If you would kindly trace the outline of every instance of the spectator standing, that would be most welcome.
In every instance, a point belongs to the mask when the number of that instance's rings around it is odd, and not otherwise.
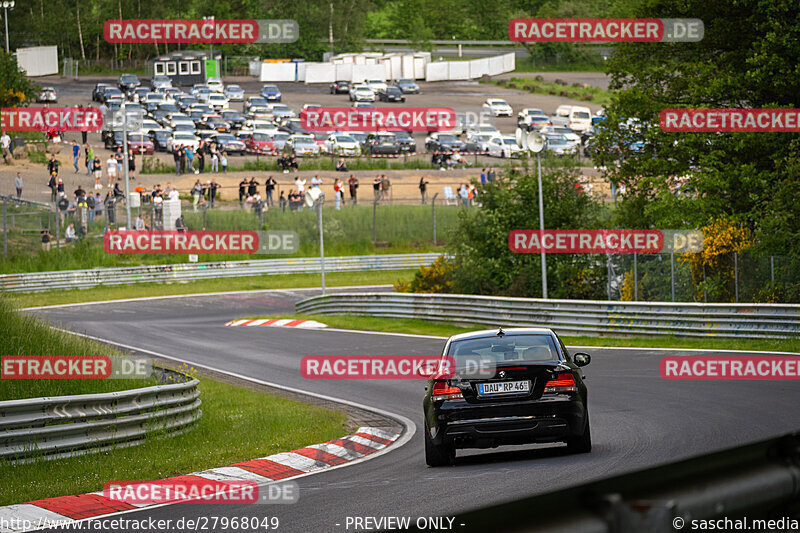
[[[421,202],[423,205],[426,204],[426,196],[427,184],[430,182],[426,180],[424,176],[420,178],[419,187],[420,192],[421,196]]]
[[[12,155],[11,148],[11,140],[7,133],[8,132],[3,132],[2,136],[0,136],[0,147],[2,147],[2,153],[5,164],[10,164],[9,161]]]
[[[284,195],[284,191],[281,191],[279,199],[279,206],[282,212],[285,212],[287,203],[286,197]]]
[[[222,151],[220,160],[222,168],[223,173],[227,173],[228,163],[228,159],[225,151]]]
[[[135,153],[133,149],[129,150],[127,165],[128,163],[129,176],[131,180],[135,180],[136,163],[135,160]]]
[[[384,204],[390,203],[391,199],[391,183],[387,175],[383,174],[381,177],[380,187],[381,189],[381,197]]]
[[[487,174],[487,181],[490,183],[494,182],[496,178],[496,174],[493,168],[494,167],[490,167]]]
[[[357,199],[358,179],[352,173],[348,180],[349,191],[350,193],[351,205],[353,206],[357,205]]]
[[[244,205],[244,201],[247,196],[248,182],[246,178],[243,178],[239,185],[239,198],[240,206],[243,207]]]
[[[56,174],[51,172],[50,177],[48,182],[48,186],[51,190],[51,202],[55,203],[57,198],[57,181]]]
[[[219,170],[219,156],[218,151],[214,150],[211,155],[211,172],[216,174]]]
[[[250,181],[248,183],[248,188],[247,192],[249,197],[256,196],[257,194],[257,188],[260,183],[254,178],[256,177],[251,177]]]
[[[341,208],[341,204],[343,193],[343,182],[337,177],[334,182],[335,204],[335,208],[340,211]]]
[[[87,176],[91,176],[92,172],[92,162],[94,158],[94,152],[92,148],[87,144],[89,143],[84,143],[85,160],[85,164],[87,171]]]
[[[187,173],[193,173],[197,174],[198,173],[193,167],[193,162],[195,153],[191,146],[187,145],[185,149],[186,156],[187,160]]]
[[[16,194],[17,198],[21,198],[23,190],[23,182],[20,171],[19,173],[18,171],[14,180],[15,190],[16,188]]]
[[[112,154],[106,162],[107,172],[107,187],[111,188],[116,180],[118,167],[116,160]]]
[[[63,181],[61,178],[57,179],[57,190],[58,196],[60,196],[64,195],[65,189]]]
[[[42,250],[46,252],[50,251],[50,246],[51,236],[48,228],[43,228],[40,233],[41,234],[41,238]]]
[[[481,184],[483,184],[487,183],[487,178],[486,169],[484,168],[481,169],[480,180]]]
[[[124,163],[125,158],[121,147],[116,150],[113,156],[117,163],[118,167],[117,171],[120,178],[124,173]]]
[[[180,175],[180,151],[178,146],[174,144],[172,151],[172,153],[175,165],[175,171],[176,175]]]
[[[297,193],[302,196],[304,195],[305,190],[306,180],[302,180],[300,176],[298,176],[295,180],[295,185],[297,189]]]
[[[376,176],[373,180],[374,202],[376,203],[380,200],[381,194],[381,179],[380,175],[376,175]]]
[[[197,179],[191,190],[193,211],[197,212],[197,207],[202,196],[203,192],[202,186],[199,179]]]
[[[172,201],[179,200],[180,200],[179,190],[175,187],[176,188],[172,188],[168,195],[168,200]]]
[[[48,162],[47,170],[48,168],[48,174],[52,175],[54,172],[56,176],[58,175],[59,167],[59,163],[54,154],[51,154],[50,159]]]
[[[273,176],[269,176],[265,183],[266,185],[266,203],[268,207],[274,207],[273,196],[275,187],[277,183]]]
[[[106,214],[106,223],[107,227],[113,227],[116,223],[116,212],[115,210],[116,200],[115,196],[112,195],[112,191],[108,191],[104,200],[103,199],[103,204],[105,208]]]
[[[197,150],[196,151],[196,155],[198,163],[198,168],[197,173],[201,173],[204,171],[205,161],[205,157],[207,149],[207,145],[205,140],[201,140]]]
[[[102,176],[102,164],[100,159],[98,155],[95,155],[91,162],[91,168],[95,178],[95,189],[102,190],[102,186],[101,182]]]
[[[103,207],[103,200],[102,196],[100,192],[95,192],[94,203],[93,215],[90,215],[91,222],[97,217],[102,217]]]
[[[77,141],[74,141],[72,146],[73,156],[73,164],[76,175],[79,171],[79,164],[78,166],[80,151],[80,146]]]
[[[209,204],[211,208],[214,208],[215,201],[217,193],[218,188],[220,187],[216,180],[212,179],[208,185]]]
[[[181,146],[179,150],[180,158],[181,175],[191,170],[187,166],[188,157],[187,152],[188,146]]]
[[[467,186],[466,184],[462,184],[459,193],[460,199],[461,197],[462,204],[465,208],[469,206],[468,199],[468,195],[469,195]]]

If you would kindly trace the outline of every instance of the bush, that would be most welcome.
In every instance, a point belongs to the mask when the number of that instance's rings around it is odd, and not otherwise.
[[[512,89],[516,89],[517,87],[516,83],[512,82],[510,82],[506,84],[506,87]]]
[[[444,256],[440,256],[428,267],[421,267],[411,282],[398,281],[394,286],[395,292],[434,293],[451,293],[452,279],[454,268],[454,264]]]
[[[536,75],[534,79],[537,81],[544,81],[544,77],[540,75]]]
[[[564,97],[568,97],[569,95],[570,94],[566,91],[563,90],[558,92],[559,96]]]

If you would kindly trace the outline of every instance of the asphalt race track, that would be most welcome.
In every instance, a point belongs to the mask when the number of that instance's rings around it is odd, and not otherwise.
[[[410,443],[374,459],[359,464],[300,478],[300,502],[294,505],[255,506],[175,505],[127,513],[125,518],[171,518],[211,516],[278,516],[281,531],[306,533],[346,531],[346,517],[439,516],[566,487],[575,484],[775,436],[800,428],[800,388],[792,381],[722,382],[663,381],[659,376],[658,364],[665,351],[592,349],[593,360],[586,370],[594,448],[592,454],[573,456],[562,453],[560,447],[525,447],[459,452],[456,466],[431,470],[424,465],[421,420],[422,381],[303,380],[299,372],[301,357],[313,354],[439,354],[444,343],[442,339],[287,328],[252,327],[224,328],[225,321],[247,316],[292,313],[296,301],[315,292],[296,290],[205,296],[74,306],[38,311],[42,316],[71,330],[263,380],[369,405],[410,418],[418,426]]]

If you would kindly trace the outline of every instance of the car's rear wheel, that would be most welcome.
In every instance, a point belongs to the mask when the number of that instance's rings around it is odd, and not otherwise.
[[[588,417],[586,421],[585,429],[582,435],[575,437],[570,437],[567,441],[567,448],[570,453],[578,454],[581,453],[589,453],[592,447],[590,427]]]
[[[425,456],[426,464],[431,467],[446,466],[452,464],[455,458],[455,448],[451,445],[437,445],[432,442],[428,428],[426,426],[424,431],[425,449]]]

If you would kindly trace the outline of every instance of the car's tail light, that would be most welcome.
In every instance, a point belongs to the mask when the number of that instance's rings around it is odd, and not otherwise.
[[[549,393],[553,393],[576,392],[577,390],[572,373],[561,373],[554,379],[547,381],[545,385],[544,392],[545,394]]]
[[[432,399],[434,401],[446,400],[453,399],[463,399],[462,391],[459,388],[450,386],[445,381],[436,381],[433,388]]]

